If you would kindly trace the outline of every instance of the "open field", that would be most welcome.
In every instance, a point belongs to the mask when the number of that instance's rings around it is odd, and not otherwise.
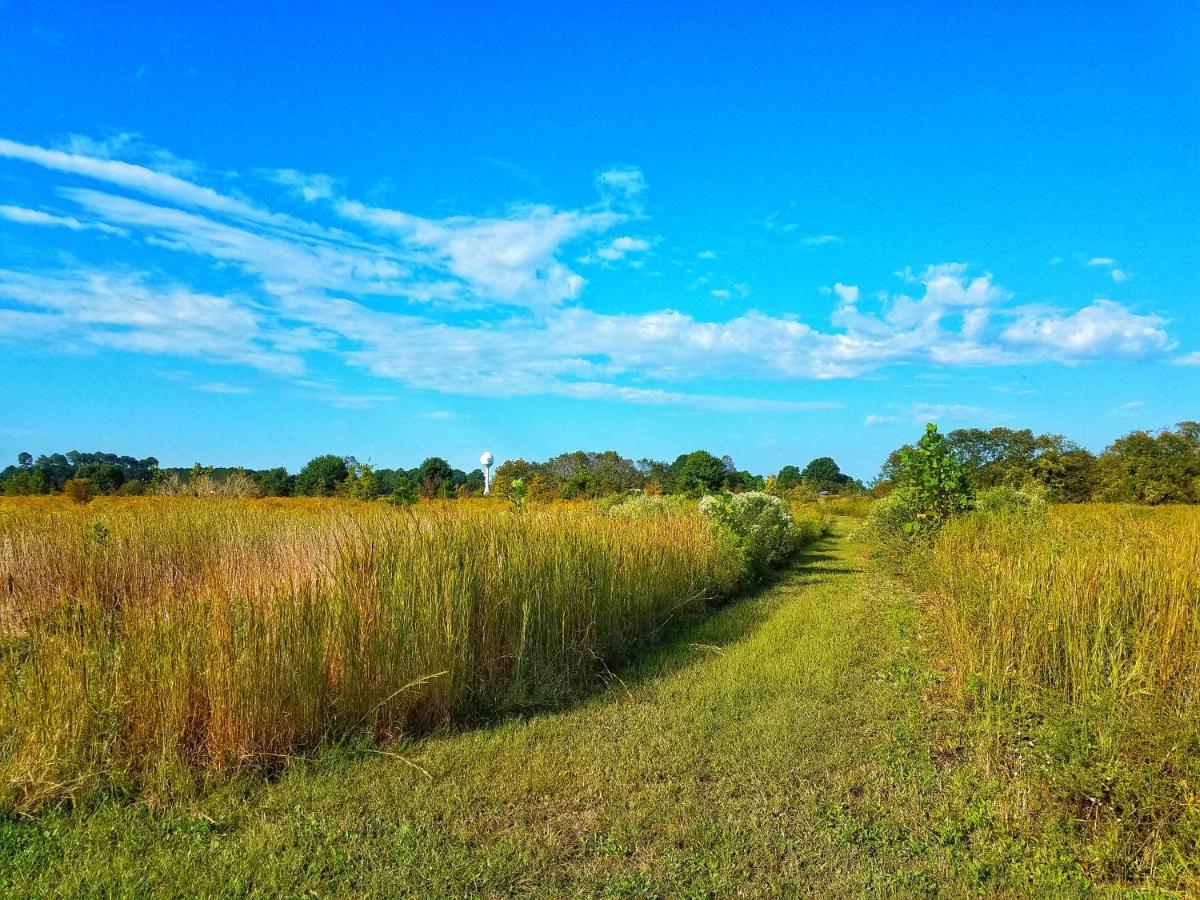
[[[1195,892],[1198,881],[1197,560],[1199,513],[1190,507],[1063,506],[960,515],[906,552],[898,575],[861,523],[861,503],[794,507],[811,541],[823,510],[841,512],[835,530],[765,588],[746,594],[744,559],[727,535],[680,503],[614,516],[604,504],[554,504],[517,513],[499,503],[420,504],[412,510],[332,501],[168,501],[141,499],[74,507],[45,500],[0,504],[5,566],[47,580],[9,589],[14,618],[5,649],[4,774],[10,813],[0,826],[0,889],[17,895],[230,893],[448,896],[966,895],[1087,896],[1100,891]],[[710,598],[742,596],[717,609]]]

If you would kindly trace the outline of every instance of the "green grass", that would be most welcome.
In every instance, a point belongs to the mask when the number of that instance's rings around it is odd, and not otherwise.
[[[863,567],[863,549],[841,537],[824,541],[778,583],[697,623],[678,625],[662,646],[609,677],[606,687],[572,708],[374,750],[341,749],[292,766],[276,781],[238,780],[187,804],[117,803],[0,824],[0,889],[14,896],[70,895],[507,896],[957,896],[975,892],[1035,896],[1083,896],[1092,888],[1054,822],[1013,822],[1001,778],[988,775],[963,751],[958,721],[938,710],[911,597],[894,580]]]

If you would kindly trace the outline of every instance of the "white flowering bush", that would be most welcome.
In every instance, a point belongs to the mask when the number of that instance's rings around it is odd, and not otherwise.
[[[700,513],[713,520],[735,538],[743,556],[743,569],[746,577],[753,581],[760,580],[770,568],[780,565],[790,557],[797,547],[792,518],[780,498],[762,492],[753,491],[736,494],[707,495],[700,500]]]

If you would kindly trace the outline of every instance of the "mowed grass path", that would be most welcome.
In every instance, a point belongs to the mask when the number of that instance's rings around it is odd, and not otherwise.
[[[0,825],[0,890],[15,895],[547,896],[959,896],[971,892],[1083,894],[1089,886],[1066,852],[1043,839],[1035,848],[999,825],[991,809],[997,788],[947,752],[922,693],[930,678],[916,639],[911,601],[892,580],[864,569],[861,548],[839,535],[820,544],[771,588],[672,633],[667,643],[612,678],[607,688],[570,709],[423,740],[382,753],[343,751],[292,767],[279,781],[222,788],[187,806],[103,805],[97,809]]]

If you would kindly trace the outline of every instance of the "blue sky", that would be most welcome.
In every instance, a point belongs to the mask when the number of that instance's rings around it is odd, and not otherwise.
[[[468,469],[486,446],[501,459],[589,448],[667,459],[701,446],[763,473],[830,453],[851,473],[870,478],[887,452],[936,419],[944,427],[1006,425],[1063,433],[1096,450],[1123,432],[1200,417],[1200,56],[1200,13],[1194,4],[593,4],[344,4],[322,13],[301,4],[77,4],[10,0],[0,3],[0,367],[6,386],[0,457],[79,448],[158,456],[165,464],[299,465],[318,452],[350,453],[384,466],[413,465],[434,452]]]

